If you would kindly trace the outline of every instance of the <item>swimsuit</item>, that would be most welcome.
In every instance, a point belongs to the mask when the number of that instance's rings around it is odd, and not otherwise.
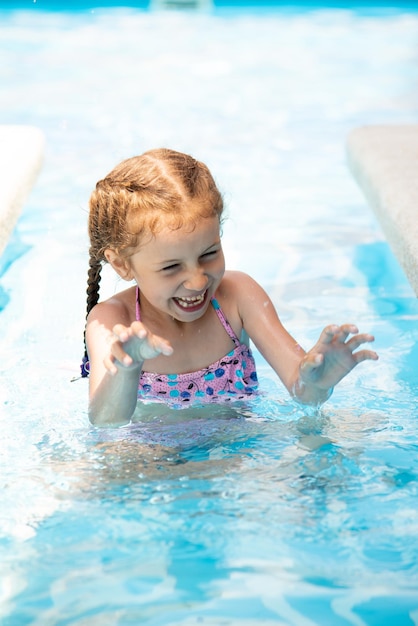
[[[150,372],[142,372],[139,382],[138,398],[167,403],[178,408],[197,403],[219,402],[228,402],[232,400],[241,400],[257,393],[258,383],[255,362],[250,347],[238,339],[229,323],[225,317],[216,299],[212,298],[211,303],[222,325],[236,347],[219,360],[205,368],[194,372],[178,374],[162,374]],[[137,289],[136,319],[140,322],[139,290]]]

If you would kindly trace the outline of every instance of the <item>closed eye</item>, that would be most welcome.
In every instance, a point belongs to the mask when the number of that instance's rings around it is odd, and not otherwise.
[[[204,259],[213,257],[217,255],[219,251],[217,250],[212,250],[207,252],[202,255],[200,257]]]
[[[177,263],[173,263],[175,264],[171,264],[160,269],[162,270],[159,271],[166,272],[170,272],[174,271],[179,268],[179,264]]]
[[[182,264],[179,263],[172,263],[162,267],[159,271],[170,274],[175,272],[179,270]],[[211,250],[204,253],[199,257],[202,261],[209,260],[216,257],[219,253],[219,249],[214,249],[216,250]]]

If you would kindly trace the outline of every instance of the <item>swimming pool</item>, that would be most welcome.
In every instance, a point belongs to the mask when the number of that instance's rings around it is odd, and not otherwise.
[[[345,626],[418,624],[418,618],[417,301],[345,165],[344,140],[351,127],[371,123],[410,123],[417,119],[418,14],[410,10],[300,9],[198,13],[156,12],[118,8],[79,12],[3,11],[0,22],[1,122],[33,124],[44,130],[47,141],[45,165],[1,262],[1,393],[0,621],[3,626],[36,625],[244,625]],[[129,428],[96,431],[87,424],[85,380],[71,383],[81,357],[87,260],[86,205],[91,188],[118,160],[161,144],[187,151],[207,162],[225,195],[229,218],[223,231],[228,265],[249,272],[267,287],[288,329],[308,347],[326,322],[352,320],[375,335],[380,362],[363,364],[342,383],[320,413],[312,414],[294,406],[258,356],[263,395],[241,412],[194,418],[188,413],[164,414]],[[108,274],[104,292],[121,287]]]

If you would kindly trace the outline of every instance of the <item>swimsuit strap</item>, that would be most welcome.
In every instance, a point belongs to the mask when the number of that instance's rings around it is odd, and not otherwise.
[[[240,342],[234,331],[225,316],[217,300],[213,297],[211,300],[211,303],[215,311],[217,316],[221,323],[223,327],[236,346],[240,345]],[[140,312],[140,302],[139,288],[137,285],[136,290],[136,321],[141,321]]]
[[[233,329],[226,318],[217,300],[213,297],[211,300],[211,303],[221,323],[225,330],[232,340],[236,346],[240,345],[240,342]]]
[[[140,314],[139,295],[139,288],[140,287],[136,286],[136,321],[141,321]]]

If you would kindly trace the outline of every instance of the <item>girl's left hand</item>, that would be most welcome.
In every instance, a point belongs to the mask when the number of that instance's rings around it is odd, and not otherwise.
[[[323,330],[317,343],[304,357],[300,366],[300,381],[303,385],[312,386],[322,391],[329,391],[356,366],[362,361],[379,359],[377,353],[371,350],[364,349],[354,352],[358,348],[364,343],[374,342],[374,338],[371,334],[365,333],[360,334],[357,327],[352,324],[345,324],[340,326],[330,325]],[[354,335],[348,340],[349,334]]]

